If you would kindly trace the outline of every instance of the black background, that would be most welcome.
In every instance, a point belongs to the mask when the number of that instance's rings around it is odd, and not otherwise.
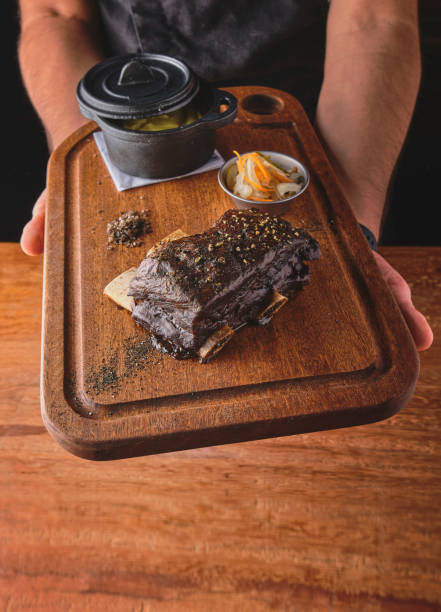
[[[414,116],[404,148],[398,164],[391,190],[390,202],[382,239],[383,245],[441,245],[441,230],[437,221],[441,207],[440,187],[441,183],[441,2],[437,0],[420,0],[420,23],[423,60],[423,73],[421,89]],[[17,2],[8,0],[3,5],[7,11],[3,22],[2,51],[2,87],[1,98],[3,121],[3,162],[0,167],[3,219],[0,225],[0,241],[18,241],[24,224],[29,220],[33,204],[44,186],[48,152],[43,128],[31,105],[23,87],[19,71],[16,51],[19,26]]]
[[[3,219],[0,225],[0,241],[18,241],[24,224],[30,219],[34,202],[44,187],[48,152],[44,130],[29,101],[23,87],[19,71],[16,51],[19,25],[17,3],[13,0],[7,0],[3,5],[6,10],[3,21],[1,41],[3,80],[0,97],[3,117],[2,127],[4,152],[0,169]]]

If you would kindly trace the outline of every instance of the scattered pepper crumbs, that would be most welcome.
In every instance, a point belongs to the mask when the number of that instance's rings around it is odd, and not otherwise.
[[[126,338],[123,342],[124,351],[121,372],[119,366],[119,360],[116,352],[112,354],[108,360],[103,359],[102,365],[98,368],[90,373],[86,380],[86,391],[95,395],[111,390],[113,397],[120,388],[123,381],[136,376],[147,367],[157,365],[162,361],[162,355],[159,355],[152,345],[150,335],[140,339],[138,335]]]
[[[156,365],[162,360],[162,356],[158,356],[158,352],[153,347],[150,336],[147,336],[143,339],[139,339],[139,336],[135,336],[124,339],[124,372],[123,374],[125,378],[132,376],[143,370],[149,365]]]
[[[90,373],[86,380],[87,390],[89,392],[95,392],[96,394],[111,389],[115,391],[119,389],[120,382],[119,377],[116,372],[117,366],[117,360],[116,353],[113,353],[107,363],[103,363],[97,370]]]

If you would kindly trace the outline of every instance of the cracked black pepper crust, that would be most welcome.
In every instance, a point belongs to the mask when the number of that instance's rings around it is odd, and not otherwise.
[[[231,209],[226,212],[208,229],[202,233],[181,238],[165,244],[152,258],[157,260],[155,266],[157,275],[168,280],[168,286],[179,286],[179,294],[187,293],[199,301],[206,301],[223,291],[227,285],[231,285],[231,278],[235,276],[242,277],[253,270],[256,264],[268,258],[276,257],[286,249],[292,249],[297,243],[300,247],[299,256],[315,260],[319,255],[319,246],[305,230],[293,228],[288,221],[254,209],[243,210]],[[130,294],[137,298],[145,297],[135,290]]]
[[[304,230],[293,228],[286,220],[252,209],[241,211],[231,209],[225,213],[208,229],[202,233],[184,237],[161,245],[142,261],[127,293],[135,298],[135,306],[132,313],[134,320],[152,333],[156,342],[174,357],[180,359],[194,356],[209,336],[226,324],[234,331],[246,323],[259,320],[259,314],[270,302],[275,290],[286,296],[293,295],[309,280],[309,268],[304,260],[318,259],[320,252],[319,244]]]

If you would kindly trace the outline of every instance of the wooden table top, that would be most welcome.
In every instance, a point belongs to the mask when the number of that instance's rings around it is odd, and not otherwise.
[[[69,454],[54,442],[41,423],[39,394],[42,259],[25,257],[17,244],[0,244],[0,331],[0,610],[182,611],[357,610],[425,611],[441,609],[441,247],[384,247],[381,252],[410,282],[416,304],[428,317],[436,336],[432,349],[421,355],[421,374],[410,403],[399,414],[383,422],[360,427],[102,463],[86,461]]]

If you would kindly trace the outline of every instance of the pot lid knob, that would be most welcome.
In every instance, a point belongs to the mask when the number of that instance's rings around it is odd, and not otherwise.
[[[118,84],[120,86],[145,84],[154,80],[154,76],[149,66],[144,62],[138,59],[134,59],[125,64],[121,70],[119,77]]]

